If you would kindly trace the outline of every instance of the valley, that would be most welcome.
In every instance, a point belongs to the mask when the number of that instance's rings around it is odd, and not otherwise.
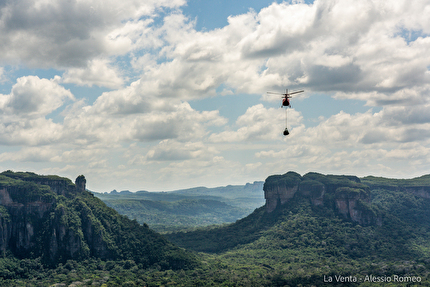
[[[125,191],[118,192],[115,190],[108,193],[92,193],[97,197],[120,213],[132,219],[135,219],[142,224],[146,223],[150,228],[158,232],[166,232],[182,230],[191,230],[197,227],[229,223],[231,223],[248,215],[265,203],[263,188],[263,182],[255,182],[244,185],[230,186],[211,188],[202,187],[164,192],[157,192],[139,191],[135,192]]]
[[[247,216],[219,226],[204,227],[201,221],[192,222],[192,218],[226,209],[243,208],[238,203],[245,193],[254,194],[244,186],[223,187],[211,190],[204,188],[160,193],[138,192],[113,192],[99,196],[109,204],[119,204],[124,200],[123,210],[136,216],[129,219],[109,207],[93,194],[85,190],[84,177],[78,177],[75,183],[59,177],[7,171],[0,174],[1,230],[0,286],[7,286],[123,286],[407,286],[430,286],[430,212],[428,208],[430,201],[430,175],[407,180],[308,173],[303,175],[293,172],[267,177],[261,192],[265,200],[261,206],[254,208]],[[172,213],[172,218],[162,221],[163,235],[153,232],[150,224],[138,222],[137,215],[152,213],[149,207],[160,210],[157,215]],[[182,213],[186,216],[186,224],[175,229],[165,223]],[[188,202],[194,203],[195,209],[187,206]],[[144,209],[143,214],[132,208]],[[51,248],[56,241],[56,252]]]

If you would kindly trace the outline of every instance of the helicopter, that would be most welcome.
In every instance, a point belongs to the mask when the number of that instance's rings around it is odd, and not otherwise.
[[[288,89],[286,89],[286,93],[268,92],[266,93],[271,94],[277,94],[285,96],[282,99],[281,108],[285,106],[285,107],[289,107],[291,108],[290,100],[288,99],[292,98],[291,95],[300,93],[304,92],[304,90],[300,90],[289,92],[288,93]],[[290,135],[289,134],[287,123],[287,108],[286,111],[286,127],[283,133],[284,136]]]

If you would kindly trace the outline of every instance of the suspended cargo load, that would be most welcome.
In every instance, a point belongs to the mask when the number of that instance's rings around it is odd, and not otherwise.
[[[293,91],[289,93],[288,90],[289,89],[286,89],[286,93],[268,92],[266,93],[273,94],[279,94],[284,96],[282,100],[281,107],[281,108],[285,106],[286,107],[288,108],[289,107],[291,108],[290,100],[288,99],[292,98],[291,95],[301,93],[305,91],[303,90]],[[284,136],[290,135],[289,134],[287,120],[288,120],[287,113],[287,109],[286,111],[286,127],[283,133]]]

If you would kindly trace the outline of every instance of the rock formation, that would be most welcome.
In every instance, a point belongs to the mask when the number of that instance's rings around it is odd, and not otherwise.
[[[71,181],[65,178],[55,177],[38,176],[32,173],[14,173],[9,171],[3,173],[0,177],[0,204],[2,208],[0,212],[0,250],[3,254],[8,249],[18,257],[24,258],[30,255],[34,257],[45,255],[49,260],[54,262],[62,258],[70,258],[77,259],[89,254],[85,247],[84,236],[77,230],[69,230],[68,213],[63,206],[56,201],[54,194],[68,196],[77,190]],[[49,243],[42,248],[38,243],[42,236]]]
[[[0,174],[0,250],[2,254],[10,253],[18,258],[36,258],[40,257],[45,264],[52,265],[72,259],[81,260],[91,256],[105,260],[130,259],[148,266],[160,262],[170,268],[181,268],[193,261],[181,250],[165,240],[162,236],[130,219],[120,215],[114,210],[109,208],[100,200],[84,189],[86,182],[84,175],[78,176],[74,185],[69,179],[56,176],[43,176],[30,173],[6,171]]]
[[[397,192],[408,193],[412,194],[415,196],[423,198],[430,199],[430,175],[426,175],[411,179],[393,179],[370,176],[363,178],[364,183],[369,186],[371,190],[378,189],[383,189]]]
[[[268,212],[272,212],[278,205],[286,203],[289,199],[293,197],[298,190],[299,184],[301,180],[301,176],[297,173],[293,172],[289,172],[283,175],[273,175],[268,177],[265,182],[263,188],[266,201],[266,207]]]
[[[346,176],[324,175],[316,173],[308,173],[302,177],[297,173],[293,172],[289,172],[283,175],[275,175],[267,178],[263,187],[265,194],[267,212],[273,212],[279,205],[283,205],[295,196],[301,196],[309,199],[312,205],[334,208],[336,212],[346,218],[363,225],[380,224],[381,220],[372,209],[370,205],[370,191],[369,187],[361,183],[359,178],[354,176]]]
[[[78,192],[84,192],[86,189],[86,180],[84,176],[82,175],[81,175],[77,177],[75,181],[75,185]]]

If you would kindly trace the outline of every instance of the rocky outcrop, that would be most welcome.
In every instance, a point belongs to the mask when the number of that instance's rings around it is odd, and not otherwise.
[[[11,171],[1,173],[0,180],[0,220],[0,252],[5,253],[7,248],[20,257],[26,257],[29,253],[38,256],[44,253],[52,260],[62,258],[75,258],[88,253],[85,246],[83,237],[78,230],[66,232],[67,220],[66,210],[58,211],[58,204],[55,199],[55,194],[70,197],[77,192],[84,192],[86,180],[83,175],[79,176],[74,185],[69,179],[56,176],[42,176],[31,173],[15,173]],[[36,238],[48,229],[49,239],[49,246],[44,250],[36,246]]]
[[[302,196],[310,198],[311,201],[313,205],[318,206],[324,205],[324,196],[326,192],[326,186],[320,182],[313,180],[305,180],[301,182],[300,183],[300,193]]]
[[[265,191],[266,207],[268,212],[270,212],[274,210],[277,206],[277,205],[286,203],[287,201],[293,197],[298,190],[298,185],[289,188],[285,186],[273,187],[274,188],[266,189]]]
[[[84,176],[82,175],[81,175],[77,177],[75,181],[75,184],[77,192],[84,192],[86,189],[86,180]]]
[[[79,217],[71,214],[67,207],[56,201],[54,193],[59,195],[69,196],[73,193],[85,191],[85,177],[81,175],[76,180],[76,186],[67,179],[56,177],[35,176],[34,174],[5,172],[9,177],[0,176],[0,252],[4,254],[8,248],[16,256],[22,258],[30,256],[36,257],[44,255],[51,262],[57,262],[67,258],[78,259],[90,255],[90,250],[85,240],[85,236],[98,243],[95,253],[106,255],[106,252],[99,252],[106,245],[92,232],[93,223],[89,217],[83,214]],[[87,225],[83,233],[78,225]],[[40,240],[45,241],[44,247],[40,246]]]
[[[374,211],[370,205],[370,192],[361,188],[341,187],[336,190],[334,199],[335,203],[336,210],[346,218],[351,219],[352,221],[360,223],[362,225],[375,225],[373,224],[381,225],[381,219]]]
[[[11,232],[10,227],[11,229],[10,218],[10,217],[7,211],[4,207],[0,206],[0,255],[3,256],[5,255],[9,241],[10,236]]]
[[[295,195],[298,190],[299,184],[301,180],[301,176],[297,173],[293,172],[289,172],[284,175],[274,175],[267,178],[263,186],[264,194],[266,201],[266,207],[268,212],[272,212],[279,204],[284,204]]]
[[[70,179],[57,176],[53,175],[48,176],[40,175],[30,172],[14,172],[9,170],[1,173],[1,175],[10,179],[22,181],[31,184],[35,185],[39,187],[45,188],[49,187],[49,191],[53,192],[58,195],[68,196],[72,196],[77,192],[77,187]],[[15,184],[9,184],[9,186],[13,186]],[[20,186],[24,186],[21,182]]]
[[[162,236],[132,220],[120,215],[114,210],[106,206],[102,201],[86,190],[86,181],[83,175],[78,176],[74,185],[70,180],[56,176],[43,176],[32,173],[7,171],[0,174],[0,253],[5,254],[11,254],[18,258],[40,258],[45,265],[56,265],[71,259],[79,261],[91,257],[107,260],[130,259],[145,267],[157,264],[163,268],[183,268],[195,264],[194,257],[185,251],[174,246]]]
[[[403,188],[404,191],[414,194],[416,196],[424,198],[430,199],[430,187],[428,186],[408,186]]]
[[[295,196],[300,196],[309,199],[313,206],[321,206],[335,209],[336,212],[345,218],[363,225],[380,224],[381,221],[373,210],[370,205],[370,190],[368,186],[360,183],[360,178],[353,176],[346,176],[324,175],[316,173],[309,173],[303,176],[303,177],[294,172],[289,172],[283,175],[277,175],[268,177],[264,185],[264,189],[266,202],[266,211],[270,213],[274,211],[277,207],[284,204]]]

